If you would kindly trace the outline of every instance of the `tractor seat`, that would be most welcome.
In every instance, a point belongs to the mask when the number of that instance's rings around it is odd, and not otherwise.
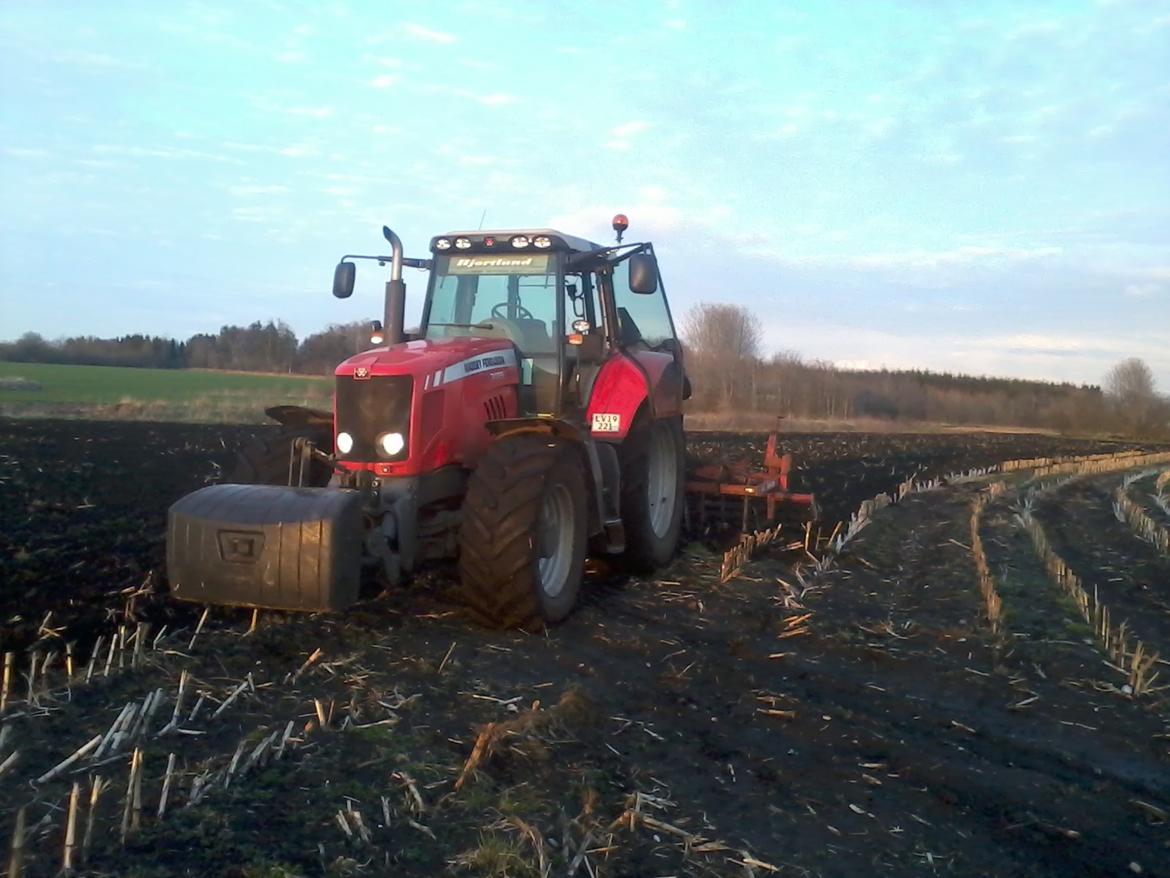
[[[556,355],[556,347],[549,333],[547,322],[537,319],[515,319],[514,323],[523,335],[522,339],[517,340],[517,345],[526,356]]]

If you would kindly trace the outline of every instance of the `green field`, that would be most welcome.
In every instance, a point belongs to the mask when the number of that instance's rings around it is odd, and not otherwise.
[[[177,370],[0,362],[0,414],[16,416],[67,416],[199,421],[247,422],[262,421],[264,407],[284,403],[330,408],[332,382],[327,378],[194,370]]]

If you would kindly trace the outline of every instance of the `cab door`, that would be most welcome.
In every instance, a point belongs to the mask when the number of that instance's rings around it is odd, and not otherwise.
[[[587,409],[588,420],[595,438],[621,439],[627,434],[633,419],[644,405],[649,416],[655,419],[680,415],[683,398],[688,397],[681,344],[678,339],[652,246],[648,242],[617,254],[596,269],[595,277],[600,294],[611,352],[593,386]],[[655,287],[651,292],[634,292],[630,282],[631,258],[641,253],[652,258]]]

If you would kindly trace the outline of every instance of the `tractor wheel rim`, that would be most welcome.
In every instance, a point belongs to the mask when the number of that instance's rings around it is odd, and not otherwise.
[[[649,517],[651,527],[656,537],[661,538],[667,534],[672,523],[678,488],[678,450],[672,434],[666,424],[659,424],[653,429],[649,452],[647,485]]]
[[[538,569],[541,590],[549,597],[556,598],[565,587],[571,565],[574,531],[572,498],[567,487],[561,484],[555,484],[544,495],[538,529],[539,545]]]

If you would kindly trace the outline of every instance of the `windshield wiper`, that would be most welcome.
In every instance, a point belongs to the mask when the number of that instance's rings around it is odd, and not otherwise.
[[[496,328],[495,325],[489,322],[484,322],[472,324],[468,323],[455,323],[431,322],[427,326],[439,326],[465,328],[471,328],[492,329]]]

